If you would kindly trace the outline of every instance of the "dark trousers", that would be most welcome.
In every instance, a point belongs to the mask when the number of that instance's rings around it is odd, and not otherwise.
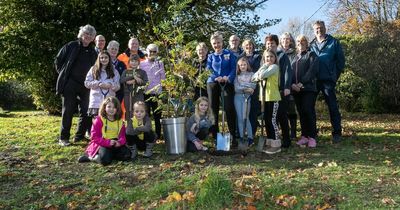
[[[147,109],[149,116],[152,116],[154,120],[155,124],[155,129],[157,136],[157,138],[161,138],[161,123],[160,121],[162,116],[162,112],[161,110],[155,111],[158,107],[158,105],[157,101],[149,100],[148,99],[153,96],[156,96],[154,95],[146,95],[144,96],[146,103]]]
[[[261,112],[261,104],[259,100],[259,86],[257,83],[257,86],[254,92],[251,96],[251,102],[249,114],[249,120],[252,128],[253,136],[254,138],[259,124],[257,119]]]
[[[142,151],[146,149],[146,143],[154,143],[156,138],[154,132],[152,131],[148,132],[146,132],[145,131],[143,140],[140,140],[138,136],[139,135],[126,135],[127,143],[128,146],[136,145],[138,149],[138,150],[142,150]]]
[[[194,103],[199,97],[208,97],[207,90],[205,88],[195,87],[195,93],[193,99]]]
[[[236,113],[234,105],[234,88],[233,84],[227,83],[226,82],[224,97],[224,103],[226,115],[225,115],[227,120],[229,131],[232,137],[235,137],[236,125]],[[213,82],[211,83],[207,83],[207,90],[208,94],[209,102],[211,105],[212,110],[215,116],[215,125],[210,128],[212,134],[215,140],[217,136],[217,132],[219,131],[218,125],[219,111],[220,102],[223,103],[220,100],[221,92],[221,88],[218,82]]]
[[[124,145],[123,146],[117,147],[105,148],[107,147],[100,147],[98,154],[99,156],[100,163],[103,165],[109,165],[114,159],[117,160],[124,161],[129,160],[130,154],[130,152],[128,148]]]
[[[301,133],[302,136],[315,138],[316,136],[316,115],[315,108],[316,96],[315,92],[309,91],[304,91],[297,93],[293,94],[293,95],[295,99],[297,109],[300,117]]]
[[[324,97],[325,103],[327,104],[329,111],[331,124],[333,129],[332,134],[333,135],[341,135],[342,133],[341,118],[341,114],[340,114],[338,105],[336,95],[335,89],[336,83],[332,81],[325,81],[317,80],[317,93],[322,92]]]
[[[276,140],[279,139],[279,129],[277,121],[277,117],[279,108],[279,102],[265,102],[264,118],[265,124],[265,128],[267,132],[267,138]]]
[[[284,96],[282,92],[281,95],[281,101],[279,101],[279,106],[277,118],[278,121],[281,129],[282,135],[282,146],[285,147],[289,146],[290,145],[290,141],[288,115],[287,116],[289,101],[289,96]]]
[[[85,132],[90,129],[91,122],[91,118],[87,114],[89,102],[89,98],[90,90],[82,85],[77,83],[72,80],[69,80],[66,85],[62,97],[62,119],[60,135],[60,139],[67,140],[70,138],[70,132],[73,116],[75,111],[78,104],[79,118],[77,130],[75,135],[75,139],[80,139],[84,138]]]
[[[200,129],[200,131],[195,135],[199,140],[203,140],[206,139],[209,134],[209,129],[207,128],[202,128],[204,129]],[[199,151],[195,145],[192,141],[187,141],[187,152],[194,152]]]

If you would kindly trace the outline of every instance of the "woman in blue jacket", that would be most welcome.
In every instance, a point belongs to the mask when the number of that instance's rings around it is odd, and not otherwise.
[[[207,64],[207,68],[212,72],[207,81],[207,91],[212,110],[215,115],[215,125],[211,129],[214,138],[216,138],[218,130],[218,117],[220,102],[221,88],[224,88],[224,106],[227,118],[228,127],[230,133],[233,138],[232,144],[235,146],[237,145],[237,141],[235,139],[235,132],[236,112],[234,106],[234,84],[236,63],[237,59],[235,55],[230,52],[229,50],[223,49],[223,37],[221,33],[217,32],[211,36],[210,41],[213,48],[214,52],[208,55]]]

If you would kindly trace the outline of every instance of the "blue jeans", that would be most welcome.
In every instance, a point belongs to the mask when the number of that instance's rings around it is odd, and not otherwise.
[[[245,109],[245,97],[249,96],[248,95],[240,94],[236,93],[234,97],[234,103],[237,116],[237,119],[240,137],[243,138],[244,136],[244,118],[246,110]],[[251,124],[249,118],[249,114],[251,106],[251,97],[249,97],[247,102],[246,125],[247,136],[249,139],[253,139],[253,136]]]
[[[317,94],[321,91],[322,91],[324,98],[326,104],[327,104],[329,111],[331,124],[333,129],[332,134],[333,135],[341,135],[342,131],[341,120],[341,114],[340,114],[338,105],[336,95],[335,89],[336,83],[332,81],[322,80],[318,80],[317,83]]]

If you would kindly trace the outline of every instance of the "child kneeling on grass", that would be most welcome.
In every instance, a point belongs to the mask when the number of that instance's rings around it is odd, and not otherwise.
[[[209,129],[214,123],[214,116],[211,108],[209,104],[208,98],[204,97],[201,97],[196,100],[195,113],[190,117],[186,124],[186,129],[188,141],[187,144],[187,152],[204,151],[208,149],[208,148],[204,146],[203,141],[208,137],[210,132]]]
[[[81,156],[78,160],[79,163],[92,161],[97,162],[103,165],[107,165],[111,163],[113,159],[118,160],[125,160],[129,159],[129,151],[125,145],[126,141],[125,130],[125,126],[122,120],[122,113],[120,104],[119,100],[115,97],[107,97],[102,103],[99,111],[99,115],[95,119],[92,126],[91,131],[91,141],[86,149],[85,155]]]
[[[151,157],[153,153],[153,149],[155,142],[156,137],[155,133],[151,129],[151,121],[149,117],[146,113],[146,105],[144,101],[139,101],[134,103],[133,108],[133,116],[127,119],[127,131],[126,129],[127,146],[130,150],[131,154],[131,160],[135,160],[137,156],[137,150],[145,150],[143,157]]]

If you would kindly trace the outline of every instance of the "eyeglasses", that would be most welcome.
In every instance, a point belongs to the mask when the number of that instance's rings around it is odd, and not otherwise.
[[[157,53],[157,51],[149,51],[149,53]]]

